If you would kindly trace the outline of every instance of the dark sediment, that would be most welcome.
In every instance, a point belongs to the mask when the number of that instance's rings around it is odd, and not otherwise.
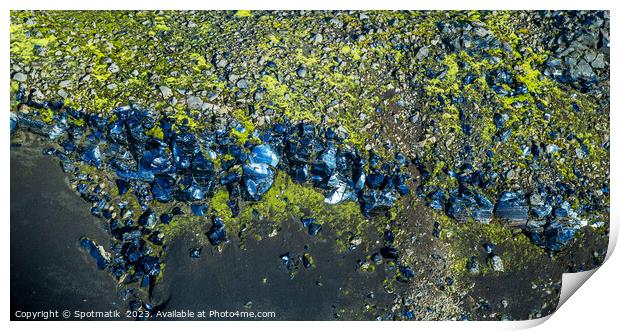
[[[124,309],[124,304],[120,303],[114,280],[97,269],[92,261],[79,247],[79,238],[86,235],[105,243],[109,239],[98,219],[90,215],[81,198],[74,193],[65,181],[65,176],[56,162],[41,155],[39,147],[11,149],[11,223],[10,227],[11,239],[10,262],[11,278],[11,316],[13,320],[15,311],[61,310],[95,310]]]

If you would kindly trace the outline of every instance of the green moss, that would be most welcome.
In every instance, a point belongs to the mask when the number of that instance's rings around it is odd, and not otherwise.
[[[496,243],[496,250],[502,259],[506,273],[521,270],[534,261],[542,259],[544,255],[544,250],[538,246],[532,245],[528,237],[519,230],[494,221],[489,224],[483,224],[472,220],[464,222],[458,222],[444,215],[435,215],[440,219],[441,229],[440,239],[449,244],[449,249],[451,253],[450,266],[454,273],[461,276],[466,274],[468,261],[471,256],[479,256],[483,251],[483,243]],[[481,271],[483,274],[493,271],[481,260]]]
[[[161,31],[169,31],[170,29],[166,24],[166,18],[164,17],[158,16],[156,17],[155,18],[155,23],[154,30],[158,32]]]
[[[207,70],[212,69],[213,66],[208,62],[206,61],[205,57],[198,53],[191,53],[189,58],[196,62],[196,64],[194,68],[193,67],[194,71],[198,72],[202,72],[203,70]]]
[[[187,112],[178,112],[174,114],[169,117],[173,120],[173,129],[178,130],[179,130],[179,126],[182,125],[188,127],[191,131],[195,132],[199,130],[200,127],[198,122],[194,120],[191,116],[189,116]]]
[[[209,203],[211,212],[215,215],[221,218],[228,223],[231,223],[232,217],[232,213],[229,208],[227,204],[229,200],[229,195],[228,191],[224,188],[219,188],[214,194],[212,198],[210,199]]]
[[[164,138],[164,134],[162,129],[158,126],[154,126],[154,127],[147,131],[146,132],[147,135],[161,140]]]
[[[307,260],[310,267],[311,268],[315,268],[315,264],[314,259],[309,253],[304,253],[303,255],[306,260]]]
[[[223,189],[217,190],[210,202],[210,206],[213,212],[223,218],[234,229],[238,229],[240,224],[245,224],[251,227],[255,221],[255,212],[261,217],[277,224],[291,220],[296,221],[305,216],[316,218],[318,222],[322,223],[334,231],[339,238],[340,249],[348,248],[348,239],[351,233],[373,233],[390,221],[388,217],[377,217],[372,223],[361,214],[358,203],[350,201],[334,205],[324,203],[324,194],[309,186],[296,183],[284,172],[278,172],[275,178],[273,186],[257,202],[240,202],[240,212],[239,217],[232,217],[227,202],[229,197],[228,192]]]
[[[231,113],[232,117],[239,122],[242,128],[233,128],[231,131],[231,137],[235,138],[239,144],[244,145],[250,137],[255,128],[254,123],[250,117],[246,115],[244,111],[239,108]]]
[[[54,112],[50,109],[44,108],[46,109],[41,109],[39,110],[40,116],[42,121],[48,124],[51,124],[53,120],[54,116]]]
[[[194,233],[198,233],[202,234],[208,228],[205,220],[198,217],[195,217],[183,215],[179,215],[174,217],[172,221],[168,224],[163,224],[161,223],[156,226],[157,230],[164,234],[165,241],[169,242],[173,239],[178,237],[184,234]],[[204,239],[202,235],[197,237]]]
[[[36,46],[47,47],[53,46],[57,40],[56,36],[53,34],[40,38],[29,38],[25,36],[26,30],[23,24],[10,24],[10,52],[12,57],[24,61],[27,65],[37,57],[34,51]],[[11,11],[12,15],[18,13]]]
[[[252,12],[249,10],[237,10],[234,15],[236,17],[242,18],[245,17],[250,17],[252,16]]]

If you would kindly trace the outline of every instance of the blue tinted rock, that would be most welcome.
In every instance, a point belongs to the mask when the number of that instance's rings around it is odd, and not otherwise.
[[[148,138],[142,125],[141,120],[138,115],[133,115],[128,118],[125,122],[125,124],[129,134],[129,138],[133,143],[140,144],[145,142]]]
[[[396,176],[395,184],[397,190],[400,195],[405,196],[410,194],[410,190],[406,183],[406,180],[410,177],[406,175],[398,175],[400,176]]]
[[[18,117],[12,111],[10,114],[10,132],[11,134],[15,132],[17,130],[18,126]]]
[[[231,211],[231,215],[232,217],[236,217],[239,215],[240,211],[238,200],[234,199],[230,199],[232,200],[227,201],[227,205]]]
[[[272,186],[274,178],[274,172],[266,163],[251,163],[243,166],[243,180],[246,191],[251,198],[258,201],[262,195]]]
[[[385,190],[386,191],[378,191],[374,190],[363,194],[360,199],[360,203],[362,214],[367,215],[372,211],[378,209],[386,209],[392,207],[396,201],[396,197],[394,192]]]
[[[279,256],[284,266],[287,270],[291,270],[292,268],[292,263],[290,253],[286,253]]]
[[[139,267],[149,276],[153,276],[151,277],[157,276],[160,272],[160,266],[158,258],[151,256],[144,256],[139,262]]]
[[[554,212],[554,216],[558,219],[568,218],[568,212],[565,208],[559,207],[560,208],[555,208]]]
[[[349,200],[356,201],[357,199],[357,194],[345,183],[339,180],[337,188],[327,195],[323,202],[330,204],[336,204],[345,201]]]
[[[225,241],[226,239],[226,233],[223,227],[219,227],[213,226],[209,231],[207,234],[209,240],[212,245],[218,245]]]
[[[212,245],[218,245],[225,241],[226,239],[226,233],[224,227],[224,225],[219,218],[215,218],[214,217],[212,226],[208,232],[207,231],[207,236],[209,240]]]
[[[56,123],[56,124],[52,126],[52,127],[48,133],[49,138],[53,140],[57,139],[65,133],[67,129],[67,126],[61,123]]]
[[[278,123],[274,125],[272,130],[273,130],[274,133],[281,134],[285,133],[287,130],[287,126],[281,123]]]
[[[377,172],[371,173],[373,174],[368,175],[367,180],[366,182],[369,188],[373,189],[377,189],[381,187],[383,183],[385,178],[383,174]]]
[[[116,171],[116,175],[120,178],[127,181],[134,180],[136,180],[150,182],[154,180],[155,176],[153,172],[145,170],[135,171],[129,170],[117,169]]]
[[[392,247],[383,247],[380,249],[380,253],[383,258],[387,259],[391,259],[395,260],[398,259],[399,255],[396,249]]]
[[[192,203],[190,206],[191,209],[193,214],[196,216],[204,216],[206,209],[207,211],[207,206],[206,204],[196,203]]]
[[[319,156],[319,161],[323,163],[329,171],[331,173],[332,171],[336,169],[337,163],[336,159],[337,151],[335,147],[331,147],[327,149]]]
[[[309,178],[310,174],[309,173],[309,168],[306,164],[294,167],[291,168],[291,176],[294,181],[300,183],[306,182]]]
[[[108,264],[109,259],[107,255],[102,246],[97,245],[94,241],[86,238],[81,238],[80,243],[81,247],[88,251],[92,257],[96,260],[98,269],[105,269]]]
[[[506,119],[503,114],[495,113],[494,116],[493,120],[497,130],[503,129],[506,121]]]
[[[158,220],[156,214],[153,210],[149,209],[148,209],[139,217],[138,222],[139,224],[147,228],[151,228],[155,226]]]
[[[190,163],[193,158],[200,152],[200,148],[196,141],[195,135],[188,133],[177,134],[173,139],[172,148],[173,154],[173,158],[175,165],[179,168],[186,169],[190,167]]]
[[[565,224],[558,222],[552,222],[549,226],[545,228],[543,234],[545,238],[544,245],[549,249],[553,251],[557,251],[561,249],[570,241],[575,237],[576,229],[569,226]]]
[[[439,189],[433,193],[429,196],[430,201],[429,204],[430,207],[438,210],[442,210],[444,209],[445,197],[446,199],[445,194],[443,190]]]
[[[145,151],[140,162],[142,169],[151,171],[156,174],[164,174],[172,172],[173,170],[172,160],[169,154],[167,154],[163,148],[158,148]]]
[[[220,184],[224,186],[226,186],[230,184],[238,182],[241,180],[241,176],[240,174],[236,172],[233,172],[226,175],[220,179]]]
[[[366,175],[363,169],[363,165],[360,161],[355,163],[352,169],[352,177],[353,185],[352,183],[353,188],[357,191],[361,191],[365,186],[366,182]]]
[[[108,220],[112,218],[112,213],[109,209],[105,209],[103,210],[102,211],[102,215],[105,219],[109,219]]]
[[[267,144],[258,145],[253,148],[251,153],[249,159],[251,163],[262,163],[267,164],[273,167],[277,166],[279,162],[279,158],[271,145]]]
[[[543,205],[541,206],[535,206],[531,208],[532,211],[534,215],[535,216],[539,218],[544,218],[551,214],[553,208],[549,205]]]
[[[315,134],[315,126],[309,123],[301,123],[300,126],[301,135],[305,137],[313,138]]]
[[[154,180],[152,184],[152,189],[151,189],[154,199],[161,202],[170,202],[173,198],[173,192],[175,181],[171,176],[163,175],[157,175]]]
[[[82,154],[81,159],[85,162],[98,168],[100,167],[102,162],[100,149],[98,145],[91,145],[86,148]]]
[[[316,236],[321,229],[322,229],[322,225],[318,223],[314,222],[308,226],[308,233],[313,236]]]
[[[480,222],[484,224],[489,224],[493,216],[493,212],[494,206],[487,198],[480,194],[479,193],[476,197],[477,206],[472,210],[472,216],[475,220]]]
[[[75,144],[70,140],[64,140],[61,144],[66,153],[72,153],[76,148]]]
[[[407,164],[408,163],[406,158],[405,155],[400,152],[397,152],[395,156],[395,160],[402,166],[406,166]]]
[[[466,85],[471,84],[477,77],[476,75],[472,73],[468,73],[463,79],[463,84]]]
[[[407,320],[411,320],[415,318],[415,316],[414,312],[410,310],[405,310],[407,311],[403,311],[402,314],[403,319]]]
[[[86,194],[88,191],[88,186],[86,184],[82,183],[79,183],[76,188],[79,193],[82,194]]]
[[[126,143],[127,141],[127,137],[124,126],[124,122],[122,120],[118,120],[113,122],[112,123],[108,129],[108,135],[109,139],[115,142],[120,143]]]
[[[190,257],[193,258],[199,258],[201,256],[201,252],[202,248],[200,247],[198,248],[192,248],[190,251]]]
[[[302,225],[306,228],[310,226],[310,224],[317,222],[315,218],[302,218],[301,220]]]
[[[505,192],[496,204],[495,216],[499,218],[505,219],[516,225],[523,225],[528,221],[529,206],[523,194],[519,192]]]
[[[170,224],[171,220],[172,222],[173,217],[172,215],[167,213],[163,213],[162,215],[161,213],[160,219],[163,224]]]
[[[206,189],[202,186],[196,183],[192,183],[192,185],[187,189],[188,199],[188,200],[192,201],[196,201],[205,199],[207,192],[208,194],[208,189]]]
[[[469,207],[472,205],[467,200],[455,197],[450,198],[449,206],[447,211],[447,215],[459,221],[465,221],[470,218],[471,214]]]
[[[132,230],[122,234],[122,240],[125,242],[136,240],[142,237],[142,232],[139,230]]]
[[[414,275],[414,273],[411,267],[408,266],[400,265],[398,269],[399,276],[398,279],[400,281],[409,281]]]
[[[191,163],[191,168],[195,176],[197,175],[202,176],[207,176],[213,173],[214,169],[214,165],[212,161],[206,159],[202,153],[197,153]]]
[[[32,129],[33,131],[41,133],[46,126],[47,125],[43,122],[39,120],[33,118],[23,117],[18,116],[18,122],[19,126],[21,126]]]

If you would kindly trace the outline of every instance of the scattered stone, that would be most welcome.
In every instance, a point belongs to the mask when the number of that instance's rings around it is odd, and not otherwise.
[[[163,99],[168,99],[173,96],[172,90],[169,87],[165,86],[161,85],[163,86],[159,86],[159,89],[161,93]]]
[[[201,110],[202,108],[203,102],[201,98],[197,96],[192,96],[188,98],[187,99],[187,105],[190,109],[197,110]]]
[[[13,75],[12,79],[19,82],[25,82],[27,80],[27,76],[26,74],[21,72],[18,72]]]
[[[495,271],[502,272],[504,272],[504,267],[502,259],[499,256],[491,254],[489,258],[491,268]]]

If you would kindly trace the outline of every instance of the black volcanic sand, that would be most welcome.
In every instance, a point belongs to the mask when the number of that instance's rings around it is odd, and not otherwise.
[[[191,233],[169,243],[164,276],[153,290],[151,302],[167,312],[178,310],[207,311],[207,318],[210,310],[231,311],[275,312],[277,320],[298,320],[373,319],[388,308],[394,297],[381,289],[385,273],[383,267],[372,273],[362,273],[355,270],[356,260],[365,256],[363,251],[336,253],[335,243],[327,227],[316,237],[309,236],[300,225],[292,221],[284,225],[277,236],[259,241],[248,240],[243,249],[233,242],[226,244],[221,253],[210,247],[204,247],[201,258],[191,259],[188,252],[195,245]],[[89,214],[89,205],[72,190],[56,160],[41,153],[43,146],[35,142],[32,147],[20,146],[11,148],[11,318],[15,320],[15,311],[60,310],[103,311],[111,309],[119,310],[123,320],[128,304],[120,298],[115,279],[106,271],[97,270],[94,260],[79,245],[79,238],[86,236],[107,247],[110,238],[104,227],[104,221]],[[295,258],[307,252],[314,258],[315,268],[300,267],[292,278],[281,262],[280,255],[289,252]],[[363,306],[367,303],[378,307],[364,314]],[[374,299],[367,297],[372,291]]]
[[[244,250],[235,245],[227,245],[221,253],[205,246],[201,258],[190,259],[187,252],[193,247],[190,235],[183,240],[177,240],[170,246],[165,276],[152,295],[155,302],[167,302],[164,311],[187,309],[194,311],[228,311],[276,312],[276,320],[332,320],[338,318],[349,319],[361,311],[364,303],[370,301],[378,306],[379,310],[387,308],[392,297],[386,294],[381,287],[385,273],[381,267],[374,273],[362,273],[355,270],[356,260],[363,257],[363,252],[359,251],[342,254],[336,254],[334,241],[312,237],[290,222],[276,237],[248,242]],[[292,278],[278,256],[288,252],[295,258],[306,252],[312,254],[316,268],[305,268],[301,266]],[[367,298],[371,291],[376,295],[374,301]],[[360,318],[371,319],[375,316],[369,314]],[[340,314],[341,309],[346,311],[345,315]],[[303,249],[306,244],[309,250]]]
[[[10,254],[11,320],[21,320],[14,316],[16,311],[77,310],[88,310],[103,311],[113,309],[124,311],[125,307],[116,292],[116,283],[108,274],[97,269],[95,262],[79,245],[79,239],[85,235],[101,243],[106,243],[108,237],[99,220],[90,214],[88,204],[71,190],[60,167],[54,159],[42,155],[40,146],[29,148],[23,147],[11,148],[10,158],[11,172],[10,188],[11,192],[10,206],[11,210],[10,233],[11,237]]]

